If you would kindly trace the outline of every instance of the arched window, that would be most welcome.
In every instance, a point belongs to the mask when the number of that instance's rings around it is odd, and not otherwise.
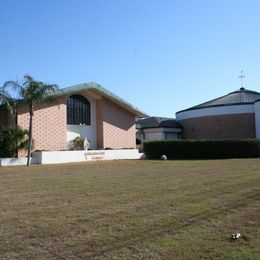
[[[67,98],[67,124],[78,125],[82,124],[89,125],[91,124],[90,115],[90,103],[86,98],[81,95],[80,95],[76,94],[78,95],[73,95]]]

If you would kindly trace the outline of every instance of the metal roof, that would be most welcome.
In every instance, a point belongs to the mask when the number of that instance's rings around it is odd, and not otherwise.
[[[51,92],[51,96],[61,96],[71,94],[82,91],[91,90],[92,90],[98,93],[103,96],[104,96],[118,104],[134,114],[139,117],[143,117],[147,116],[147,114],[141,111],[129,103],[113,93],[104,88],[100,85],[94,82],[89,82],[91,83],[84,83],[65,88],[56,90],[52,94]]]
[[[141,119],[140,119],[136,121],[136,128],[140,129],[147,128],[159,128],[163,127],[168,128],[181,128],[181,126],[176,120],[172,118],[158,117],[149,117]]]
[[[260,93],[255,91],[248,90],[244,88],[241,88],[238,90],[230,93],[224,96],[208,101],[203,103],[184,110],[179,111],[175,114],[182,112],[190,110],[200,109],[205,108],[222,106],[239,105],[253,104],[258,100],[260,100]]]

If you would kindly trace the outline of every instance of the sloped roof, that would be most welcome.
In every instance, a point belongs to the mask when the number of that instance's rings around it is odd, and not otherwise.
[[[244,89],[246,88],[241,88],[238,90],[230,93],[224,96],[208,101],[203,103],[184,110],[179,111],[175,114],[182,112],[190,110],[213,107],[224,106],[237,105],[254,104],[256,100],[260,100],[260,93],[255,91]]]
[[[91,90],[92,90],[98,93],[103,96],[104,96],[118,104],[134,114],[139,117],[143,117],[147,116],[147,114],[141,111],[126,101],[104,88],[100,85],[94,82],[89,82],[91,83],[84,83],[65,88],[57,90],[50,95],[55,96],[61,96],[71,94],[82,91]]]
[[[141,119],[140,119],[136,121],[136,128],[140,129],[147,128],[159,128],[163,127],[168,128],[181,128],[181,126],[176,120],[172,118],[158,117],[149,117]]]

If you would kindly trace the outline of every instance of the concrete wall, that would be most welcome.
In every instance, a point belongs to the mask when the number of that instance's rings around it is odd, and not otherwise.
[[[0,166],[15,166],[26,165],[27,163],[27,158],[0,158]],[[31,157],[30,163],[33,164],[38,164],[39,162],[39,158],[37,157]]]
[[[34,162],[41,164],[55,164],[59,163],[78,162],[86,161],[101,160],[107,160],[130,159],[140,159],[143,154],[140,154],[137,149],[126,149],[124,150],[95,150],[83,151],[85,150],[77,151],[63,151],[37,152],[33,153]]]

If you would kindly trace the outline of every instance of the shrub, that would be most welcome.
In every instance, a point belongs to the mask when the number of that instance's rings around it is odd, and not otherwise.
[[[0,126],[0,158],[8,158],[17,156],[17,153],[18,149],[28,148],[28,131],[24,130],[19,127],[15,127],[11,128],[3,127]]]
[[[78,136],[79,137],[76,137],[73,141],[74,145],[73,150],[84,150],[84,139]]]
[[[163,154],[167,156],[168,159],[212,159],[235,158],[247,158],[260,157],[260,140],[256,139],[247,139],[245,140],[168,140],[158,141],[144,142],[144,151],[147,157],[151,159],[159,159]]]

